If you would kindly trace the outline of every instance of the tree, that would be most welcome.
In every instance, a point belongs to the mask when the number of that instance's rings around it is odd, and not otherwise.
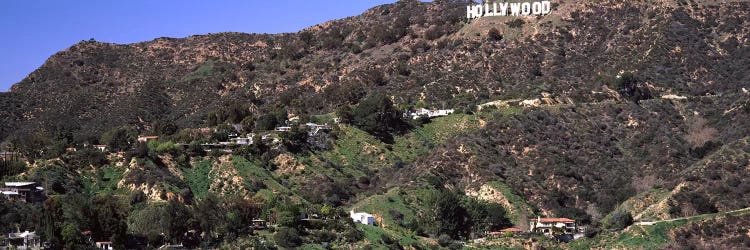
[[[306,146],[308,137],[308,132],[304,129],[299,126],[292,126],[291,130],[286,132],[281,135],[282,140],[284,144],[289,151],[294,153],[298,153],[304,150]]]
[[[467,218],[467,214],[465,210],[461,205],[461,201],[458,195],[446,189],[431,191],[426,200],[429,208],[426,212],[424,219],[421,224],[427,231],[436,235],[445,234],[453,238],[457,238],[460,236],[466,236],[464,229],[466,226]]]
[[[244,118],[243,119],[240,123],[242,127],[243,132],[248,133],[252,132],[255,128],[255,118],[251,115],[249,115]]]
[[[185,205],[180,202],[176,201],[171,201],[167,203],[164,209],[167,217],[162,219],[167,220],[166,224],[168,225],[167,235],[171,242],[179,242],[182,240],[182,236],[190,229],[191,221],[192,220],[190,211]]]
[[[277,126],[278,122],[275,115],[273,114],[265,114],[261,116],[255,121],[255,127],[256,131],[265,131],[272,130]]]
[[[175,125],[173,121],[169,120],[157,120],[153,122],[152,121],[151,127],[155,134],[164,136],[168,135],[172,135],[176,133],[177,132],[179,128]]]
[[[206,232],[209,236],[213,237],[214,235],[219,233],[221,228],[223,228],[226,223],[226,217],[225,219],[226,211],[220,204],[220,198],[214,194],[209,192],[203,198],[196,201],[193,207],[193,215],[201,229]]]
[[[609,220],[609,226],[610,228],[620,230],[625,228],[633,224],[633,219],[632,215],[628,212],[624,211],[620,211],[618,210],[613,213]]]
[[[9,160],[0,160],[0,179],[2,179],[6,176],[11,176],[16,175],[22,173],[26,170],[26,163],[20,160],[16,159],[13,159]]]
[[[336,115],[339,119],[340,124],[341,123],[349,124],[352,122],[353,118],[353,112],[352,108],[348,105],[343,105],[336,110]]]
[[[107,195],[103,196],[98,196],[93,199],[93,205],[96,223],[96,227],[93,231],[97,240],[103,241],[108,240],[119,246],[124,246],[127,235],[126,213],[123,209],[123,204],[115,197],[111,195]]]
[[[101,139],[102,143],[106,144],[108,148],[112,151],[117,152],[125,151],[130,148],[130,145],[135,142],[138,134],[136,130],[130,127],[124,126],[115,128],[103,134]]]
[[[617,76],[615,81],[618,93],[625,98],[636,103],[642,100],[646,100],[652,98],[650,90],[631,72],[625,72],[618,75]]]
[[[82,238],[80,232],[81,232],[74,224],[70,223],[65,223],[62,228],[60,233],[66,249],[75,249],[79,248],[82,243]]]
[[[163,207],[164,206],[150,205],[139,211],[134,211],[128,218],[128,230],[131,230],[133,233],[147,237],[150,245],[158,245],[162,243],[164,239],[164,235],[168,234],[169,228],[168,221],[163,219],[171,215],[166,213]]]
[[[505,210],[500,204],[480,201],[473,198],[464,196],[463,199],[462,206],[467,212],[470,219],[470,226],[473,233],[500,229],[511,225],[510,221],[505,216]]]
[[[393,105],[392,101],[385,94],[376,94],[370,96],[362,101],[353,111],[353,124],[359,128],[377,137],[381,140],[388,143],[392,142],[392,132],[401,132],[408,129],[408,125],[404,121],[401,114]]]

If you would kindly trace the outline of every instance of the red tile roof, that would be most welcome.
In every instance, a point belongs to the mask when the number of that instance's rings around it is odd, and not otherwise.
[[[500,232],[504,233],[505,232],[523,232],[525,231],[518,228],[512,227],[510,228],[508,228],[500,230]]]

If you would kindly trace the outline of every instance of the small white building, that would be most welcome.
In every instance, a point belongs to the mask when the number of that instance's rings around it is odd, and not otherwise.
[[[229,142],[238,145],[249,145],[253,144],[253,138],[250,136],[246,137],[238,137],[229,139]]]
[[[282,126],[280,127],[276,127],[274,130],[274,131],[279,132],[286,132],[291,130],[291,127],[287,126]]]
[[[140,142],[147,142],[153,140],[155,140],[159,138],[159,136],[141,136],[137,138],[137,141]]]
[[[353,220],[355,223],[359,223],[367,225],[374,225],[374,220],[375,222],[374,216],[368,213],[363,212],[355,213],[352,209],[350,212],[350,216]]]
[[[93,145],[94,148],[103,152],[107,150],[107,145]]]
[[[113,250],[113,243],[111,242],[95,242],[95,245],[97,249],[108,250]]]

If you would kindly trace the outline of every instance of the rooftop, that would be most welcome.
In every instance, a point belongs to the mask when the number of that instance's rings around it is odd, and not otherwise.
[[[576,221],[571,219],[565,218],[541,218],[540,220],[539,218],[539,222],[544,223],[573,223]],[[537,220],[538,219],[531,219],[532,222],[536,222]]]
[[[34,182],[5,182],[5,186],[8,187],[18,187],[32,185],[36,183]]]

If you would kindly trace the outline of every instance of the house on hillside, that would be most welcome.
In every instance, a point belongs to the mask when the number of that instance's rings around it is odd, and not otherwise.
[[[410,117],[413,119],[418,119],[423,117],[430,118],[444,116],[454,113],[454,109],[434,110],[430,110],[422,108],[420,108],[415,111],[411,112],[407,112],[403,115],[406,117]]]
[[[41,241],[39,236],[34,233],[36,232],[23,231],[25,232],[10,233],[8,234],[7,241],[11,249],[40,249],[41,245]]]
[[[573,234],[577,233],[577,228],[576,221],[571,219],[565,218],[538,218],[536,219],[530,219],[529,223],[530,227],[530,232],[539,233],[550,236],[554,235],[565,234]]]
[[[320,132],[324,132],[332,130],[331,129],[331,125],[330,127],[327,123],[322,125],[314,123],[306,123],[305,125],[308,129],[308,135],[311,136],[317,135]]]
[[[246,136],[248,137],[239,137],[231,138],[230,137],[229,142],[237,145],[249,145],[253,144],[253,139],[251,135]]]
[[[350,216],[356,224],[357,223],[368,225],[374,225],[375,220],[374,216],[368,213],[363,212],[355,213],[352,209],[350,212]]]
[[[107,145],[93,145],[94,148],[103,152],[105,152],[107,149]]]
[[[252,228],[255,230],[263,230],[267,228],[267,223],[265,220],[259,219],[253,219],[252,222]]]
[[[5,182],[4,187],[0,188],[0,192],[9,200],[29,202],[34,201],[37,197],[41,196],[41,191],[43,191],[43,188],[37,187],[35,182]]]
[[[279,126],[281,127],[276,127],[274,130],[274,131],[279,132],[286,132],[291,130],[291,127],[287,126]]]
[[[254,133],[250,133],[245,136],[246,137],[242,137],[235,135],[230,135],[229,141],[227,142],[219,142],[220,145],[225,145],[223,146],[232,145],[252,145],[253,143],[253,138],[255,135]]]
[[[15,152],[11,152],[3,151],[4,152],[0,152],[0,160],[9,161],[17,158],[18,156],[19,155]]]
[[[113,250],[113,244],[114,243],[106,241],[108,242],[95,242],[95,246],[97,249],[108,250]]]
[[[155,140],[159,138],[159,136],[141,136],[137,138],[137,141],[140,142],[147,142],[153,140]]]

